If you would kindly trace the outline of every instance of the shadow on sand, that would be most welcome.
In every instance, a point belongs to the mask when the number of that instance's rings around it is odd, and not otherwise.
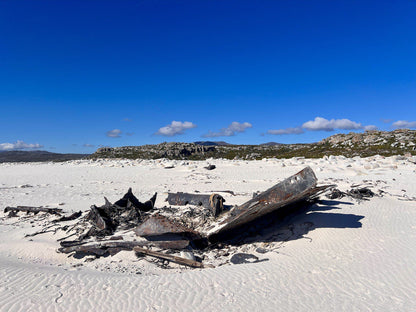
[[[335,211],[342,209],[338,205],[352,205],[354,203],[331,200],[322,200],[314,203],[306,202],[302,202],[292,205],[273,213],[267,215],[236,229],[212,238],[211,241],[221,242],[232,245],[240,245],[249,243],[264,242],[281,242],[299,239],[305,237],[310,231],[320,228],[361,228],[363,223],[359,222],[364,218],[364,216],[352,214],[346,214]]]

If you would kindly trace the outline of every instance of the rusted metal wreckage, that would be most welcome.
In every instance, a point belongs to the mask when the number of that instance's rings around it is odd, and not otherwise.
[[[329,185],[317,186],[317,179],[312,169],[308,166],[301,171],[277,184],[269,189],[259,194],[252,199],[241,205],[234,208],[220,220],[215,224],[211,226],[205,234],[207,237],[212,238],[248,223],[258,218],[283,208],[301,201],[314,198],[333,185]]]
[[[254,197],[254,198],[239,206],[236,206],[226,212],[223,205],[224,199],[218,194],[205,195],[201,194],[192,194],[182,193],[168,194],[168,203],[174,205],[185,205],[189,204],[193,205],[202,206],[211,210],[215,218],[214,222],[203,231],[199,232],[185,226],[178,224],[166,217],[158,214],[150,216],[142,223],[135,228],[135,233],[150,240],[156,241],[160,240],[165,242],[170,239],[173,245],[174,242],[187,240],[198,246],[203,246],[204,240],[213,241],[217,241],[221,234],[228,233],[232,230],[243,226],[258,218],[294,204],[301,201],[315,198],[332,185],[317,186],[317,179],[313,171],[310,167],[306,168]]]
[[[92,206],[88,218],[93,227],[88,233],[92,235],[97,235],[103,237],[115,231],[115,224],[122,224],[122,220],[127,220],[130,228],[134,225],[134,234],[146,240],[129,242],[118,239],[110,241],[101,239],[101,241],[95,242],[78,240],[74,241],[62,241],[59,251],[64,253],[79,252],[88,252],[100,256],[107,252],[113,254],[121,250],[134,250],[141,254],[165,259],[169,256],[159,252],[145,251],[144,247],[157,247],[163,249],[183,250],[189,246],[193,248],[202,249],[219,240],[223,234],[227,233],[233,235],[233,231],[243,227],[256,219],[305,200],[313,199],[332,185],[317,186],[317,179],[313,171],[309,166],[301,171],[277,184],[241,205],[226,209],[223,204],[225,200],[218,194],[203,195],[205,194],[169,193],[167,200],[170,205],[177,206],[190,205],[203,207],[211,213],[211,223],[202,230],[198,231],[184,224],[163,215],[158,212],[145,215],[155,203],[156,194],[144,206],[135,198],[130,189],[124,197],[113,205],[107,199],[104,206],[100,207]],[[194,267],[204,267],[179,257],[175,257],[174,261],[186,265],[190,265]],[[109,218],[112,214],[114,219]]]
[[[105,254],[114,254],[122,250],[134,250],[139,253],[174,261],[186,265],[197,267],[204,267],[192,261],[151,251],[147,252],[142,247],[157,247],[163,249],[183,250],[189,246],[198,249],[202,249],[219,240],[226,233],[231,234],[256,219],[274,212],[287,209],[302,201],[313,199],[333,185],[317,186],[317,179],[312,169],[308,166],[301,171],[277,184],[241,205],[226,209],[224,205],[224,198],[218,194],[205,195],[201,194],[173,193],[168,194],[167,202],[174,206],[189,205],[200,206],[209,212],[210,216],[208,225],[197,230],[188,224],[182,223],[180,219],[174,220],[155,211],[156,194],[149,200],[141,204],[130,189],[122,199],[112,205],[105,197],[105,204],[100,207],[93,205],[84,220],[79,222],[81,228],[90,223],[90,228],[74,241],[60,239],[61,248],[57,251],[65,253],[91,253],[97,256],[101,256]],[[142,238],[142,240],[125,241],[122,236],[112,236],[116,230],[132,229],[137,236]],[[76,215],[61,219],[59,221],[71,220],[80,216]],[[8,211],[13,211],[14,207],[7,207]]]

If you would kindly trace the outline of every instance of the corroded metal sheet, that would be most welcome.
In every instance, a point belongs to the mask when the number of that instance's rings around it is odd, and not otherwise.
[[[252,221],[257,218],[277,210],[283,207],[308,198],[317,192],[323,190],[320,188],[316,188],[317,179],[312,169],[309,166],[296,174],[288,178],[243,204],[233,209],[221,220],[217,224],[210,227],[207,232],[207,236],[211,236],[235,228]]]
[[[200,235],[191,229],[170,220],[164,216],[159,214],[154,214],[156,215],[151,216],[142,223],[135,228],[134,231],[138,236],[147,237],[153,237],[158,236],[162,237],[162,235],[167,234],[179,234],[187,237],[191,239],[199,239]]]
[[[210,210],[215,218],[224,210],[223,202],[224,204],[225,200],[221,195],[213,193],[209,195],[201,194],[193,194],[187,193],[180,192],[176,193],[168,193],[168,197],[167,200],[170,205],[190,205],[201,206]]]
[[[170,205],[188,205],[202,206],[206,208],[210,208],[210,203],[209,201],[210,195],[200,194],[194,194],[179,192],[175,193],[168,193],[168,197],[167,200]]]

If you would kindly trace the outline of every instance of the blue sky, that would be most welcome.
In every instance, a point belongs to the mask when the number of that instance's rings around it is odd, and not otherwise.
[[[336,133],[374,129],[416,128],[416,1],[243,1],[160,1],[22,1],[2,0],[0,6],[0,150],[20,150],[41,149],[56,152],[91,153],[101,146],[117,146],[151,144],[167,141],[192,142],[202,140],[217,140],[237,144],[258,144],[272,141],[284,143],[314,142]]]

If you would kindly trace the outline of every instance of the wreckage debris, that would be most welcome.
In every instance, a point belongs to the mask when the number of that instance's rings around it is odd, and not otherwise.
[[[224,233],[248,223],[260,217],[300,201],[313,197],[317,194],[332,186],[330,185],[317,187],[317,179],[312,169],[308,166],[303,170],[279,183],[245,203],[230,210],[222,220],[216,225],[211,226],[206,233],[208,237],[211,241],[215,241]]]
[[[99,256],[113,255],[122,250],[133,250],[139,253],[194,267],[208,267],[190,257],[179,257],[148,249],[154,247],[167,250],[202,250],[208,247],[210,251],[218,249],[222,242],[227,242],[221,234],[230,233],[235,241],[243,241],[240,235],[242,229],[255,219],[277,211],[284,213],[291,211],[300,202],[313,200],[320,194],[334,185],[317,186],[317,179],[310,166],[305,169],[275,185],[266,191],[257,194],[253,199],[231,209],[224,209],[224,198],[217,193],[209,194],[169,193],[167,200],[172,206],[155,209],[156,193],[147,201],[142,203],[134,196],[131,187],[124,196],[113,204],[106,197],[104,205],[100,206],[92,205],[83,218],[81,211],[51,221],[54,225],[46,227],[34,235],[61,230],[66,231],[67,236],[59,239],[61,247],[57,251],[79,257],[88,254]],[[240,253],[232,256],[229,261],[233,263],[250,263],[262,261],[253,255]],[[121,230],[134,232],[141,239],[126,240],[116,232]],[[58,214],[63,210],[56,208],[31,207],[41,211]],[[60,222],[79,219],[71,225],[59,226]],[[371,193],[358,189],[359,196],[367,197]],[[13,211],[13,207],[7,207],[4,212]],[[70,241],[65,239],[76,235],[75,240]],[[195,207],[178,208],[178,206],[190,205]],[[26,208],[19,211],[29,211]],[[233,195],[233,191],[226,191]]]
[[[351,197],[357,200],[367,200],[375,196],[375,193],[370,190],[369,188],[365,187],[363,188],[353,188],[350,190],[346,192],[340,191],[339,189],[333,188],[330,193],[326,194],[327,199],[337,199],[341,198],[346,197],[346,196]]]
[[[169,241],[173,242],[187,240],[189,245],[189,243],[193,243],[194,246],[201,246],[203,243],[203,237],[198,233],[189,228],[175,222],[160,214],[157,214],[150,216],[142,223],[135,228],[134,231],[138,236],[143,237],[153,242],[162,241]]]
[[[213,266],[209,265],[204,265],[203,263],[192,260],[186,258],[175,256],[170,255],[159,252],[153,251],[140,247],[134,247],[133,250],[138,253],[163,259],[171,261],[180,264],[197,268],[213,268]]]
[[[152,198],[144,203],[141,203],[132,193],[131,187],[128,191],[122,198],[112,205],[105,197],[105,204],[100,207],[93,205],[91,207],[87,218],[93,226],[87,236],[103,236],[112,235],[118,228],[127,229],[134,227],[142,221],[142,212],[147,212],[153,209],[157,194],[156,192]]]
[[[209,195],[199,194],[193,194],[187,193],[180,192],[176,193],[168,193],[168,197],[167,200],[170,205],[180,205],[178,206],[186,205],[190,205],[201,206],[210,210],[213,216],[216,217],[224,210],[224,205],[225,199],[221,195],[214,193]]]
[[[204,168],[208,170],[212,170],[216,169],[216,166],[214,165],[209,165],[205,167]]]
[[[121,207],[127,208],[131,205],[136,209],[143,212],[147,212],[153,209],[154,208],[155,200],[156,202],[157,193],[154,194],[152,198],[144,203],[142,203],[133,195],[132,190],[133,189],[129,188],[127,193],[121,199],[114,203],[114,205]]]
[[[243,253],[237,253],[233,255],[230,260],[230,263],[235,264],[254,263],[260,262],[265,260],[258,260],[260,259],[256,256],[251,254]]]
[[[142,246],[152,246],[164,249],[183,249],[187,247],[189,243],[188,241],[160,241],[156,242],[144,241],[122,241],[107,240],[109,241],[89,242],[75,242],[71,245],[63,242],[60,243],[62,247],[58,249],[59,252],[69,254],[69,253],[82,254],[93,254],[97,256],[102,256],[108,253],[108,254],[113,255],[123,250],[133,250],[134,247]]]
[[[18,206],[16,207],[7,207],[4,209],[4,213],[5,213],[9,212],[9,216],[16,216],[17,211],[18,212],[27,212],[27,213],[31,212],[36,214],[40,212],[43,212],[51,214],[60,215],[62,211],[62,209],[58,208],[48,208],[42,207],[22,206]]]
[[[64,216],[55,220],[51,221],[55,223],[58,222],[70,221],[74,220],[78,218],[82,215],[82,211],[79,211],[74,213],[69,216]]]

